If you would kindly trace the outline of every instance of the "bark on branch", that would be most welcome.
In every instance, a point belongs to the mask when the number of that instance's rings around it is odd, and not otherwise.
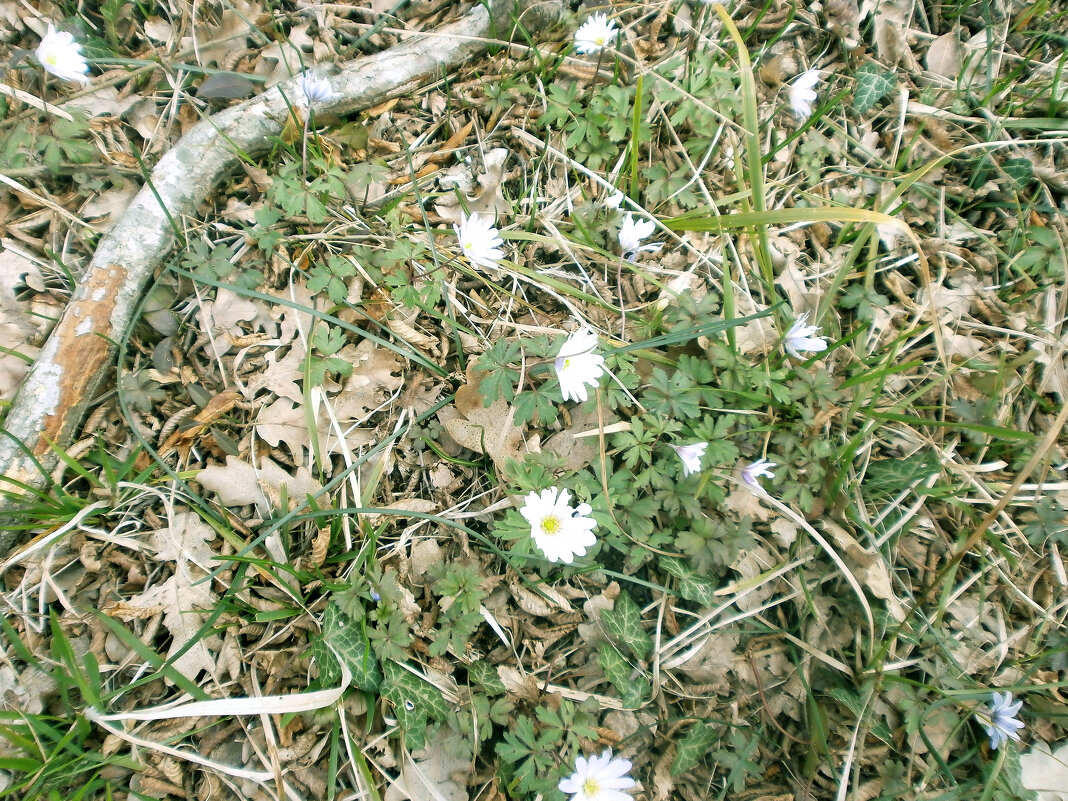
[[[0,558],[9,551],[16,537],[8,517],[19,500],[17,487],[44,489],[58,460],[57,450],[69,447],[98,388],[111,373],[115,352],[113,344],[128,327],[138,299],[153,274],[176,240],[171,222],[192,214],[237,164],[239,153],[262,153],[281,132],[290,111],[285,99],[299,96],[293,79],[244,103],[218,113],[196,125],[156,164],[150,184],[143,187],[119,222],[103,237],[75,294],[17,394],[0,435],[0,492],[15,494],[0,497]],[[517,17],[528,31],[536,31],[563,18],[562,0],[493,0],[474,7],[456,22],[411,39],[384,52],[345,63],[329,81],[339,98],[321,107],[324,112],[344,113],[370,107],[419,87],[485,50],[493,36],[506,34]]]

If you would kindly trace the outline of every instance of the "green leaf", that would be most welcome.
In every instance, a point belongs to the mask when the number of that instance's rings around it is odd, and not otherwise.
[[[646,659],[652,648],[652,640],[642,627],[639,608],[625,591],[621,591],[612,610],[604,610],[601,614],[602,627],[612,641],[631,652],[637,659]]]
[[[506,689],[497,672],[491,664],[483,660],[478,660],[471,663],[468,667],[468,676],[471,686],[481,690],[490,696],[501,695],[505,693]]]
[[[697,573],[685,565],[681,560],[666,557],[660,559],[660,567],[679,580],[678,591],[680,596],[703,607],[710,607],[715,605],[717,585],[713,582]]]
[[[448,713],[448,707],[441,693],[438,689],[395,662],[386,662],[383,667],[384,676],[381,691],[382,696],[392,703],[399,727],[404,733],[405,746],[413,750],[419,749],[425,745],[428,721],[433,720],[439,722],[444,721]]]
[[[692,770],[719,739],[719,735],[716,729],[710,724],[699,723],[692,727],[685,737],[679,742],[675,758],[670,767],[670,773],[673,777]]]
[[[382,681],[382,673],[377,660],[372,651],[367,637],[361,625],[340,611],[335,603],[331,603],[324,612],[323,631],[323,638],[337,656],[344,660],[352,674],[354,687],[373,693],[378,690]]]
[[[609,643],[602,643],[600,653],[598,657],[598,664],[604,672],[606,677],[617,690],[623,703],[626,707],[635,708],[640,707],[648,696],[651,687],[647,679],[640,674],[632,679],[633,667],[617,649]]]
[[[891,92],[895,84],[895,73],[891,71],[884,71],[878,65],[871,63],[866,63],[859,68],[856,75],[856,86],[852,108],[858,114],[864,114]]]

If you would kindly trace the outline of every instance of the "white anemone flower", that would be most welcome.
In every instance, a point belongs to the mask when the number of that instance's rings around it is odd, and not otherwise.
[[[650,220],[637,220],[629,211],[625,216],[618,234],[618,239],[621,250],[628,261],[634,261],[639,253],[644,251],[655,252],[660,249],[662,243],[653,243],[646,245],[641,244],[642,240],[651,235],[655,229],[655,224]]]
[[[1024,727],[1024,723],[1016,718],[1021,709],[1023,704],[1022,700],[1014,703],[1011,692],[1000,693],[993,692],[989,712],[980,712],[976,714],[981,725],[985,728],[990,740],[990,746],[992,750],[996,750],[1009,739],[1017,741],[1021,738],[1017,732]]]
[[[684,446],[671,446],[676,452],[683,464],[683,475],[688,476],[700,472],[701,468],[701,460],[708,445],[708,442],[698,442],[693,444]]]
[[[778,465],[764,458],[762,458],[741,469],[741,477],[744,482],[750,486],[757,489],[762,489],[758,479],[764,477],[774,479],[774,474],[771,469]]]
[[[553,487],[540,492],[530,492],[520,513],[531,524],[531,535],[536,545],[550,562],[562,562],[571,564],[576,556],[584,556],[589,548],[596,544],[596,537],[592,532],[597,522],[591,517],[592,507],[584,502],[573,508],[570,504],[570,492]]]
[[[606,13],[599,13],[591,16],[575,33],[575,51],[581,54],[596,53],[613,42],[617,34],[617,30],[614,21],[608,20]]]
[[[819,70],[809,70],[796,77],[791,83],[788,90],[788,99],[794,114],[801,120],[807,120],[812,112],[812,104],[817,100],[817,93],[815,87],[820,78]]]
[[[631,769],[631,761],[621,758],[613,758],[610,748],[598,756],[593,756],[588,759],[580,756],[576,759],[575,772],[568,778],[559,781],[558,789],[572,796],[571,801],[631,801],[631,795],[622,791],[635,786],[635,782],[628,774]]]
[[[798,316],[784,338],[784,347],[787,353],[797,358],[804,358],[800,352],[821,352],[826,350],[828,346],[824,337],[818,336],[819,326],[807,325],[808,313],[806,312]]]
[[[619,209],[623,201],[624,197],[623,193],[621,191],[617,191],[608,197],[603,201],[606,208],[613,209]]]
[[[469,216],[462,216],[460,226],[453,225],[464,254],[472,264],[487,269],[497,269],[497,263],[504,255],[501,249],[503,241],[499,236],[498,229],[493,226],[488,218],[476,213]]]
[[[309,70],[302,73],[297,83],[298,89],[300,93],[299,104],[306,107],[316,104],[323,104],[341,97],[340,93],[334,92],[329,82],[325,77],[313,70]]]
[[[89,68],[81,52],[81,45],[77,43],[71,33],[64,31],[57,31],[50,22],[47,31],[35,52],[36,58],[46,71],[64,80],[85,83],[89,81],[87,74]]]
[[[597,387],[604,372],[603,366],[604,358],[594,351],[598,343],[598,336],[590,327],[583,327],[571,334],[562,345],[554,364],[562,395],[564,401],[576,400],[585,402],[588,398],[587,386]]]

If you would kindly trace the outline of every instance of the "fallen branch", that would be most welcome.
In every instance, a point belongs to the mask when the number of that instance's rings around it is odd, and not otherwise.
[[[262,153],[282,131],[291,110],[285,99],[299,97],[295,80],[289,80],[248,101],[207,118],[188,132],[160,161],[126,212],[100,243],[80,285],[22,385],[7,416],[6,427],[0,433],[0,557],[9,551],[17,534],[10,524],[22,491],[44,489],[59,459],[58,452],[70,445],[96,393],[112,371],[116,342],[128,328],[139,298],[152,275],[176,242],[172,222],[192,214],[238,163],[238,154]],[[414,90],[483,51],[494,40],[495,33],[509,30],[517,14],[528,32],[560,20],[564,9],[560,0],[545,2],[494,0],[474,7],[458,20],[431,33],[421,34],[378,55],[358,58],[341,66],[328,80],[338,99],[317,106],[321,111],[341,114],[369,107]]]

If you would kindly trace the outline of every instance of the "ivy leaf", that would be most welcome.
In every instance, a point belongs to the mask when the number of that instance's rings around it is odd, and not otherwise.
[[[478,660],[471,663],[468,667],[468,676],[471,686],[480,689],[489,696],[503,695],[506,689],[497,672],[491,664],[483,660]]]
[[[358,625],[334,602],[327,606],[323,619],[323,633],[311,643],[311,653],[319,668],[321,683],[325,686],[335,685],[341,680],[341,668],[339,657],[348,664],[353,677],[353,685],[362,690],[373,692],[379,688],[382,677],[379,665]]]
[[[603,643],[598,658],[598,664],[604,672],[606,677],[619,693],[622,701],[626,707],[635,708],[641,706],[651,688],[647,679],[643,676],[631,677],[633,668],[617,648],[609,643]]]
[[[856,86],[852,108],[858,114],[864,114],[891,92],[895,84],[895,75],[893,71],[885,71],[875,64],[869,63],[861,66],[856,73]]]
[[[675,777],[693,769],[719,739],[718,731],[710,724],[699,723],[692,727],[683,739],[679,742],[675,758],[670,767],[670,774]]]
[[[383,680],[381,691],[382,696],[392,703],[399,727],[404,733],[404,745],[413,751],[422,748],[425,744],[429,720],[444,721],[448,713],[448,707],[441,693],[438,689],[395,662],[386,662],[383,667]]]
[[[602,627],[609,638],[632,653],[639,659],[645,659],[652,648],[652,640],[642,627],[639,608],[625,591],[621,591],[612,610],[604,610],[601,614]]]
[[[703,607],[710,607],[714,605],[717,587],[715,583],[697,573],[688,567],[680,560],[672,558],[662,558],[659,565],[668,573],[679,580],[678,591],[680,596]]]

